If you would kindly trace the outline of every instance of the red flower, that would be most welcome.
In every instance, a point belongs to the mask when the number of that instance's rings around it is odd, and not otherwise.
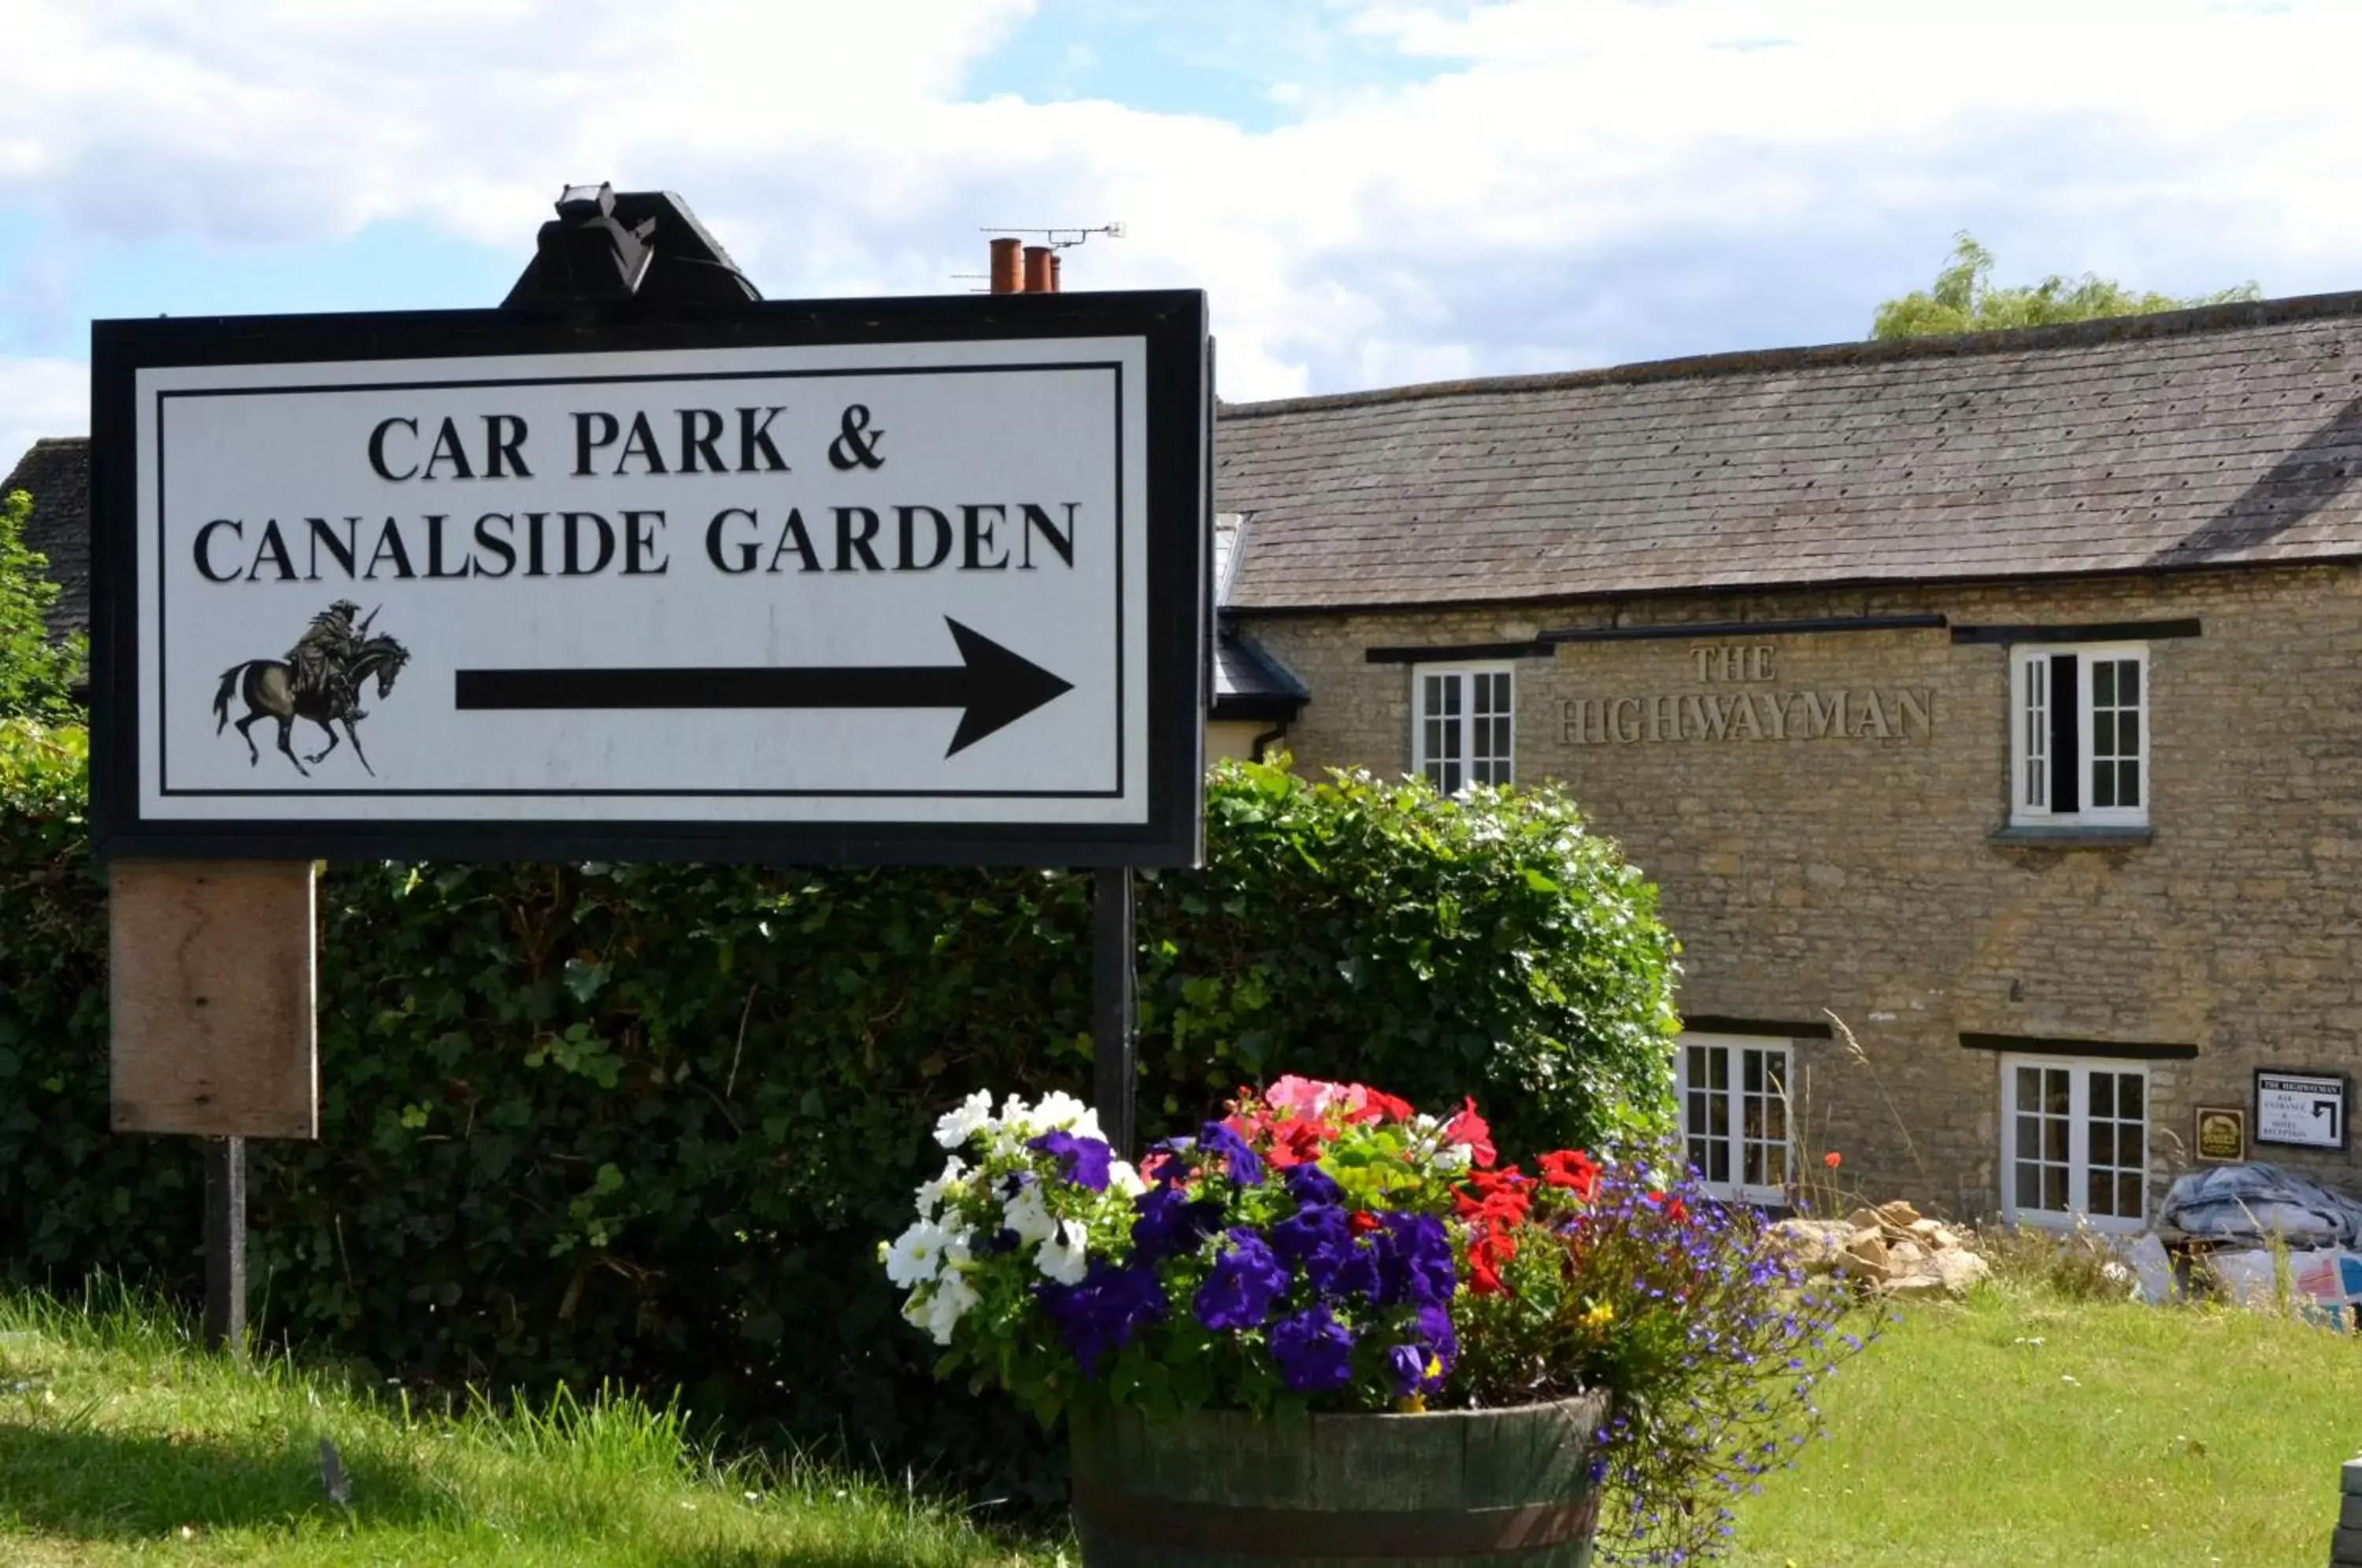
[[[1680,1198],[1676,1198],[1669,1201],[1665,1206],[1664,1211],[1667,1219],[1676,1224],[1686,1222],[1689,1215],[1684,1204]]]
[[[1841,1154],[1836,1151],[1830,1151],[1824,1155],[1823,1162],[1826,1167],[1833,1170],[1838,1168],[1841,1164]]]
[[[1493,1166],[1497,1154],[1490,1139],[1489,1127],[1477,1112],[1473,1097],[1464,1099],[1463,1109],[1443,1128],[1442,1137],[1447,1143],[1466,1145],[1471,1149],[1473,1165],[1479,1169]]]
[[[1274,1165],[1283,1168],[1317,1162],[1326,1143],[1335,1133],[1319,1121],[1301,1116],[1291,1116],[1272,1130],[1271,1159]]]
[[[1376,1214],[1367,1210],[1359,1210],[1351,1215],[1349,1222],[1352,1231],[1356,1235],[1369,1233],[1381,1228],[1382,1222]]]
[[[1518,1250],[1515,1234],[1505,1227],[1494,1227],[1471,1242],[1468,1253],[1473,1292],[1481,1295],[1507,1294],[1508,1288],[1500,1277],[1499,1269],[1514,1258]]]
[[[1393,1096],[1355,1085],[1365,1096],[1364,1103],[1353,1119],[1358,1121],[1404,1121],[1411,1119],[1415,1111],[1409,1103]]]
[[[1600,1177],[1600,1168],[1584,1151],[1560,1151],[1540,1155],[1541,1179],[1550,1186],[1573,1191],[1578,1198],[1587,1201],[1595,1196]]]

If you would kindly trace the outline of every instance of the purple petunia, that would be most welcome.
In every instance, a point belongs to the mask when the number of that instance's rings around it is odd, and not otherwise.
[[[1129,1343],[1137,1331],[1164,1319],[1167,1304],[1164,1288],[1152,1266],[1116,1268],[1094,1259],[1083,1282],[1070,1286],[1043,1282],[1034,1291],[1087,1377],[1097,1378],[1106,1354]]]
[[[1217,1199],[1189,1199],[1185,1190],[1177,1187],[1157,1187],[1132,1200],[1136,1217],[1131,1232],[1137,1262],[1152,1264],[1189,1250],[1220,1228],[1223,1206]]]
[[[1218,1255],[1213,1269],[1197,1291],[1193,1305],[1196,1316],[1205,1327],[1218,1331],[1237,1331],[1259,1327],[1286,1287],[1289,1275],[1267,1244],[1250,1229],[1236,1226],[1228,1232],[1231,1245]]]
[[[1285,1174],[1285,1180],[1290,1194],[1300,1205],[1342,1206],[1345,1193],[1338,1184],[1315,1164],[1307,1163],[1291,1167]]]
[[[1326,1307],[1318,1305],[1282,1320],[1270,1331],[1271,1351],[1286,1386],[1293,1392],[1308,1394],[1329,1392],[1343,1386],[1352,1377],[1352,1353],[1354,1338],[1351,1330],[1337,1321]]]
[[[1106,1191],[1110,1180],[1111,1147],[1102,1140],[1080,1137],[1065,1130],[1053,1130],[1028,1142],[1027,1148],[1050,1154],[1058,1160],[1062,1175],[1070,1181],[1093,1192]]]
[[[1225,1162],[1228,1176],[1233,1183],[1242,1186],[1257,1186],[1264,1181],[1266,1174],[1263,1161],[1238,1132],[1220,1121],[1209,1121],[1201,1126],[1197,1146],[1201,1154],[1220,1156]]]
[[[1382,1286],[1376,1249],[1357,1241],[1345,1210],[1333,1206],[1308,1205],[1292,1217],[1271,1227],[1270,1237],[1275,1254],[1301,1273],[1319,1296],[1330,1297],[1355,1295],[1374,1299]]]
[[[1450,1301],[1455,1284],[1455,1268],[1450,1239],[1440,1218],[1424,1214],[1388,1213],[1381,1216],[1382,1227],[1376,1233],[1379,1282],[1375,1300],[1381,1305],[1414,1304],[1423,1308],[1442,1306]]]

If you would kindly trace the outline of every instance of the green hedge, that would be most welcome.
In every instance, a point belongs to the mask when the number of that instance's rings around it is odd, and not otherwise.
[[[250,1145],[251,1267],[262,1330],[364,1358],[385,1376],[524,1385],[607,1377],[686,1389],[692,1407],[752,1433],[844,1434],[858,1452],[982,1487],[1048,1485],[1043,1443],[1009,1408],[933,1383],[930,1345],[898,1321],[873,1249],[905,1220],[911,1185],[940,1164],[932,1121],[969,1089],[1089,1089],[1087,878],[1059,872],[381,864],[335,867],[323,886],[321,1142]],[[1191,1127],[1235,1086],[1285,1071],[1362,1077],[1430,1105],[1476,1096],[1507,1150],[1600,1143],[1669,1123],[1673,944],[1653,916],[1653,890],[1551,792],[1440,801],[1422,787],[1351,777],[1314,785],[1271,767],[1225,766],[1209,790],[1209,866],[1142,886],[1142,1119],[1149,1135]],[[193,1292],[199,1277],[196,1158],[188,1141],[108,1134],[104,893],[87,861],[80,733],[0,725],[0,1271],[58,1283],[102,1267]]]

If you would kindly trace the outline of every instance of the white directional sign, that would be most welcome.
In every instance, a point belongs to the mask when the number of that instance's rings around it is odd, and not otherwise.
[[[2341,1075],[2315,1074],[2259,1070],[2256,1074],[2256,1143],[2339,1149],[2346,1145],[2347,1080]]]
[[[99,783],[106,840],[118,853],[1032,860],[1054,863],[1187,863],[1197,854],[1207,427],[1201,297],[1164,294],[755,306],[721,326],[579,334],[500,313],[103,324],[96,330]]]

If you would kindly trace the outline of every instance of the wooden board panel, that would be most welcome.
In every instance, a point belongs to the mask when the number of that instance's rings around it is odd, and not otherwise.
[[[317,1136],[315,869],[311,862],[116,861],[109,867],[112,1124],[116,1132],[310,1139]]]

